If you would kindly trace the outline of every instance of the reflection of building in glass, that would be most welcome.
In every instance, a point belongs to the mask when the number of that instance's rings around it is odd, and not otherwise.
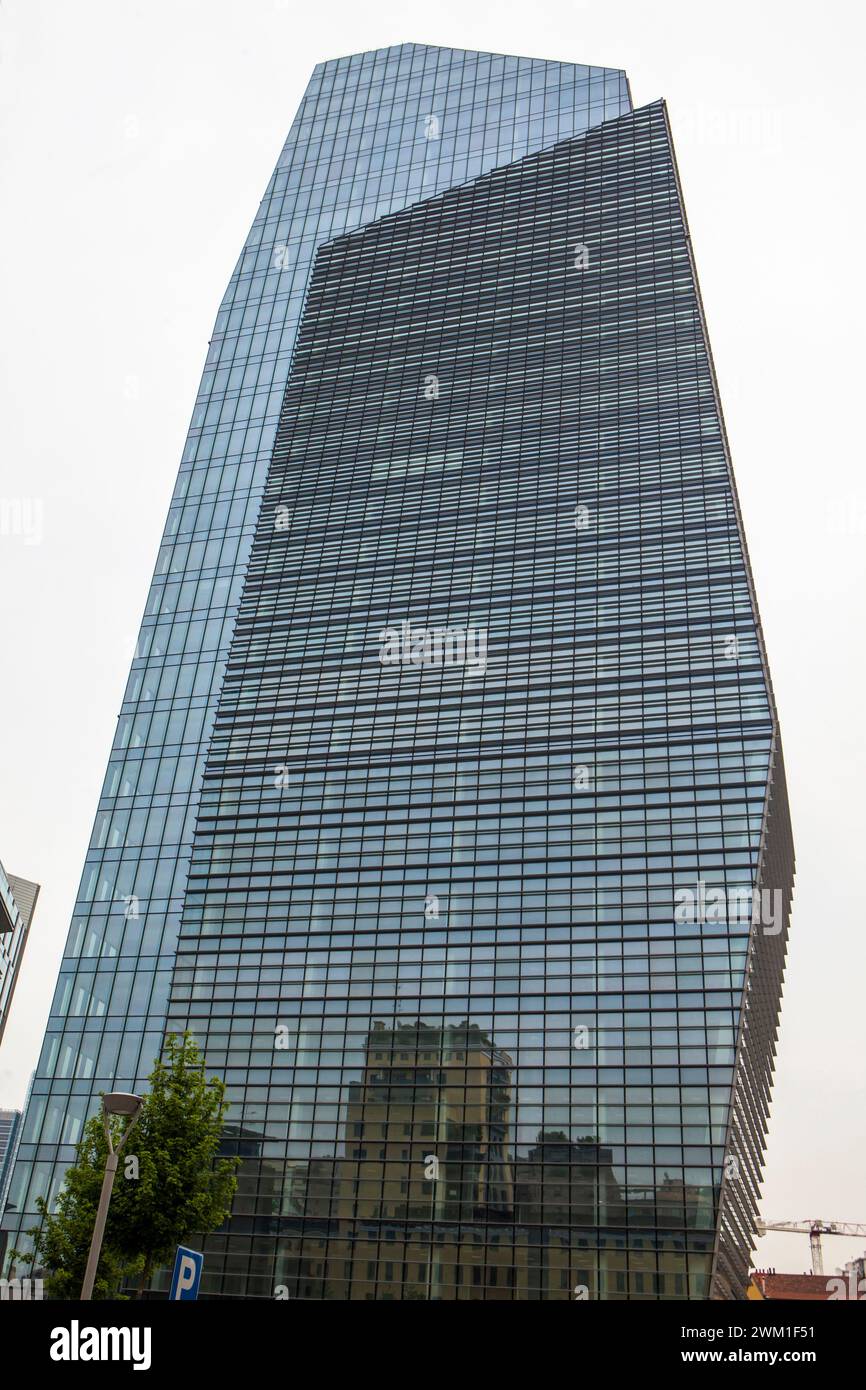
[[[587,1135],[570,1142],[563,1131],[541,1132],[523,1154],[512,1160],[511,1117],[514,1113],[511,1059],[476,1025],[464,1023],[437,1029],[419,1022],[390,1028],[376,1022],[366,1042],[363,1080],[349,1085],[343,1156],[313,1158],[308,1165],[288,1165],[281,1197],[262,1166],[259,1210],[270,1209],[278,1239],[277,1284],[287,1297],[375,1299],[424,1298],[445,1299],[625,1297],[686,1297],[685,1250],[709,1252],[712,1237],[706,1232],[686,1245],[685,1229],[697,1226],[700,1194],[666,1178],[656,1190],[625,1192],[618,1181],[612,1148]],[[655,1227],[652,1239],[623,1233]],[[660,1232],[666,1226],[678,1235],[665,1238]]]
[[[364,1081],[349,1088],[345,1169],[353,1168],[356,1199],[353,1215],[403,1219],[470,1220],[484,1216],[510,1218],[513,1210],[513,1189],[508,1156],[511,1058],[495,1049],[476,1026],[433,1028],[420,1023],[391,1030],[375,1024],[369,1039]]]
[[[403,1275],[394,1277],[394,1259],[386,1259],[380,1272],[376,1231],[379,1222],[397,1222],[402,1235],[401,1269],[414,1270],[413,1284],[426,1291],[434,1275],[437,1289],[447,1271],[456,1288],[464,1275],[472,1288],[482,1267],[461,1249],[460,1224],[488,1220],[513,1221],[513,1186],[509,1159],[510,1061],[476,1025],[462,1023],[435,1029],[420,1022],[390,1028],[375,1022],[367,1041],[363,1080],[349,1086],[344,1157],[313,1159],[305,1173],[293,1171],[282,1213],[304,1217],[305,1243],[315,1238],[316,1222],[328,1223],[329,1239],[323,1249],[332,1291],[339,1285],[344,1296],[377,1297],[399,1298]],[[288,1256],[283,1272],[287,1289],[304,1294],[311,1261]],[[432,1222],[441,1223],[451,1258],[428,1261]],[[504,1240],[496,1263],[506,1289],[514,1255]]]
[[[539,1134],[538,1141],[516,1165],[519,1215],[524,1222],[567,1227],[594,1227],[622,1223],[625,1215],[623,1198],[613,1169],[613,1151],[589,1136],[570,1142],[562,1131]]]

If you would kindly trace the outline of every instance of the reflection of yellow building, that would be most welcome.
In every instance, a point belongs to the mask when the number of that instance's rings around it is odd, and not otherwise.
[[[534,1147],[517,1163],[518,1211],[520,1220],[527,1223],[556,1226],[596,1226],[602,1224],[621,1224],[624,1210],[621,1191],[613,1173],[612,1150],[601,1145],[591,1136],[571,1142],[562,1131],[541,1132]]]
[[[698,1190],[668,1180],[656,1190],[624,1192],[616,1176],[613,1150],[590,1135],[572,1140],[564,1131],[541,1132],[524,1157],[513,1158],[512,1060],[478,1028],[466,1023],[442,1029],[418,1023],[390,1029],[378,1023],[367,1037],[363,1077],[349,1088],[343,1155],[318,1158],[283,1169],[280,1197],[270,1207],[278,1216],[276,1280],[295,1299],[532,1299],[702,1297],[710,1263],[712,1232],[708,1229],[702,1251],[685,1252],[685,1229],[700,1224]]]
[[[368,1037],[364,1081],[350,1088],[346,1130],[346,1158],[339,1163],[335,1209],[341,1218],[456,1221],[510,1219],[513,1206],[513,1183],[507,1159],[511,1059],[494,1049],[477,1028],[433,1029],[420,1024],[392,1032],[379,1025]]]

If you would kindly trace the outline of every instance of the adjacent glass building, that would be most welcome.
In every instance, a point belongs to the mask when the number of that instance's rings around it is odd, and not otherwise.
[[[37,898],[39,893],[39,885],[7,873],[0,863],[0,1041],[2,1041],[21,967]]]
[[[407,45],[320,65],[311,82],[221,308],[138,645],[13,1177],[14,1207],[30,1225],[36,1196],[55,1192],[101,1089],[141,1086],[166,1028],[192,1027],[233,1099],[226,1144],[244,1159],[232,1222],[204,1244],[206,1296],[324,1299],[742,1298],[761,1166],[793,868],[777,723],[664,105],[632,111],[625,75],[616,71]]]
[[[2,1206],[7,1180],[11,1173],[11,1159],[15,1146],[16,1136],[22,1113],[21,1111],[0,1109],[0,1211]]]

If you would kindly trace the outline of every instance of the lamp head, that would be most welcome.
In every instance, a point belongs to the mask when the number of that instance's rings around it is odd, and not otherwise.
[[[132,1117],[137,1114],[143,1102],[143,1098],[135,1094],[119,1092],[113,1092],[103,1095],[103,1106],[106,1114]]]

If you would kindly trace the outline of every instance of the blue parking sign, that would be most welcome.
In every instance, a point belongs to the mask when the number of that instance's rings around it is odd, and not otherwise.
[[[197,1299],[203,1263],[203,1254],[184,1247],[178,1246],[169,1296],[169,1300],[193,1300]]]

